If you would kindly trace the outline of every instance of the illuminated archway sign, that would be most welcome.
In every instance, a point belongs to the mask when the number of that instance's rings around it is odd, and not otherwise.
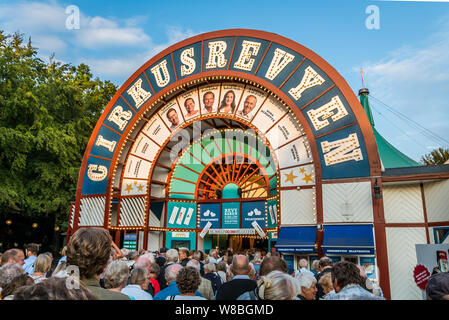
[[[159,242],[161,233],[166,244],[172,241],[188,242],[193,248],[198,247],[200,231],[210,220],[216,233],[220,230],[255,229],[249,222],[258,221],[259,229],[272,237],[278,234],[281,225],[323,225],[323,184],[363,180],[372,182],[382,172],[373,133],[363,109],[347,83],[326,61],[305,47],[278,35],[261,31],[236,29],[213,32],[196,36],[171,46],[147,62],[128,79],[106,107],[96,126],[88,144],[79,175],[76,202],[70,221],[71,233],[80,227],[99,226],[114,230],[130,229],[143,231],[143,248]],[[379,249],[385,249],[385,229],[383,220],[377,215],[378,199],[372,199],[377,260],[386,261],[386,250],[379,255]],[[238,186],[242,196],[237,199],[223,199],[221,193],[230,182]],[[321,253],[322,232],[317,232],[318,253]],[[243,219],[251,213],[254,218],[261,212],[260,219]]]

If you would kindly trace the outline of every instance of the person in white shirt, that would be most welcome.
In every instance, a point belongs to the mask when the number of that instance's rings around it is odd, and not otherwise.
[[[149,272],[147,269],[141,268],[134,268],[131,273],[130,280],[130,284],[121,290],[121,293],[128,295],[131,299],[140,300],[153,300],[152,295],[147,292],[149,283],[150,283]]]

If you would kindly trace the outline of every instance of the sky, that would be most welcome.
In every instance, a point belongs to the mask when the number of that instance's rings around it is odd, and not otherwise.
[[[46,60],[54,53],[57,60],[76,65],[84,63],[90,66],[93,74],[103,80],[110,80],[119,87],[142,65],[156,54],[171,45],[194,35],[217,30],[235,28],[257,29],[275,33],[291,39],[307,47],[329,62],[345,79],[357,95],[362,85],[360,71],[363,67],[365,85],[370,91],[372,108],[376,128],[391,144],[416,161],[423,155],[438,147],[449,148],[449,1],[328,0],[274,1],[261,0],[257,1],[177,1],[173,0],[157,1],[64,1],[60,0],[38,1],[0,0],[0,30],[10,33],[18,31],[24,34],[25,38],[31,37],[33,45],[38,48],[40,57]],[[80,11],[79,28],[73,28],[72,11],[73,6]]]

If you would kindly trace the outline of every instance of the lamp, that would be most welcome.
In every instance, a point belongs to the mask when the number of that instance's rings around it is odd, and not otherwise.
[[[381,188],[377,183],[377,178],[375,181],[374,188],[373,186],[374,190],[374,198],[377,199],[381,199],[382,197]]]

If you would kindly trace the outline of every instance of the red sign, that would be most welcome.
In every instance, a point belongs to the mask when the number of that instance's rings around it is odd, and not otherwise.
[[[415,282],[417,285],[421,290],[425,290],[428,280],[431,275],[428,269],[423,265],[417,265],[414,270],[414,278]]]

